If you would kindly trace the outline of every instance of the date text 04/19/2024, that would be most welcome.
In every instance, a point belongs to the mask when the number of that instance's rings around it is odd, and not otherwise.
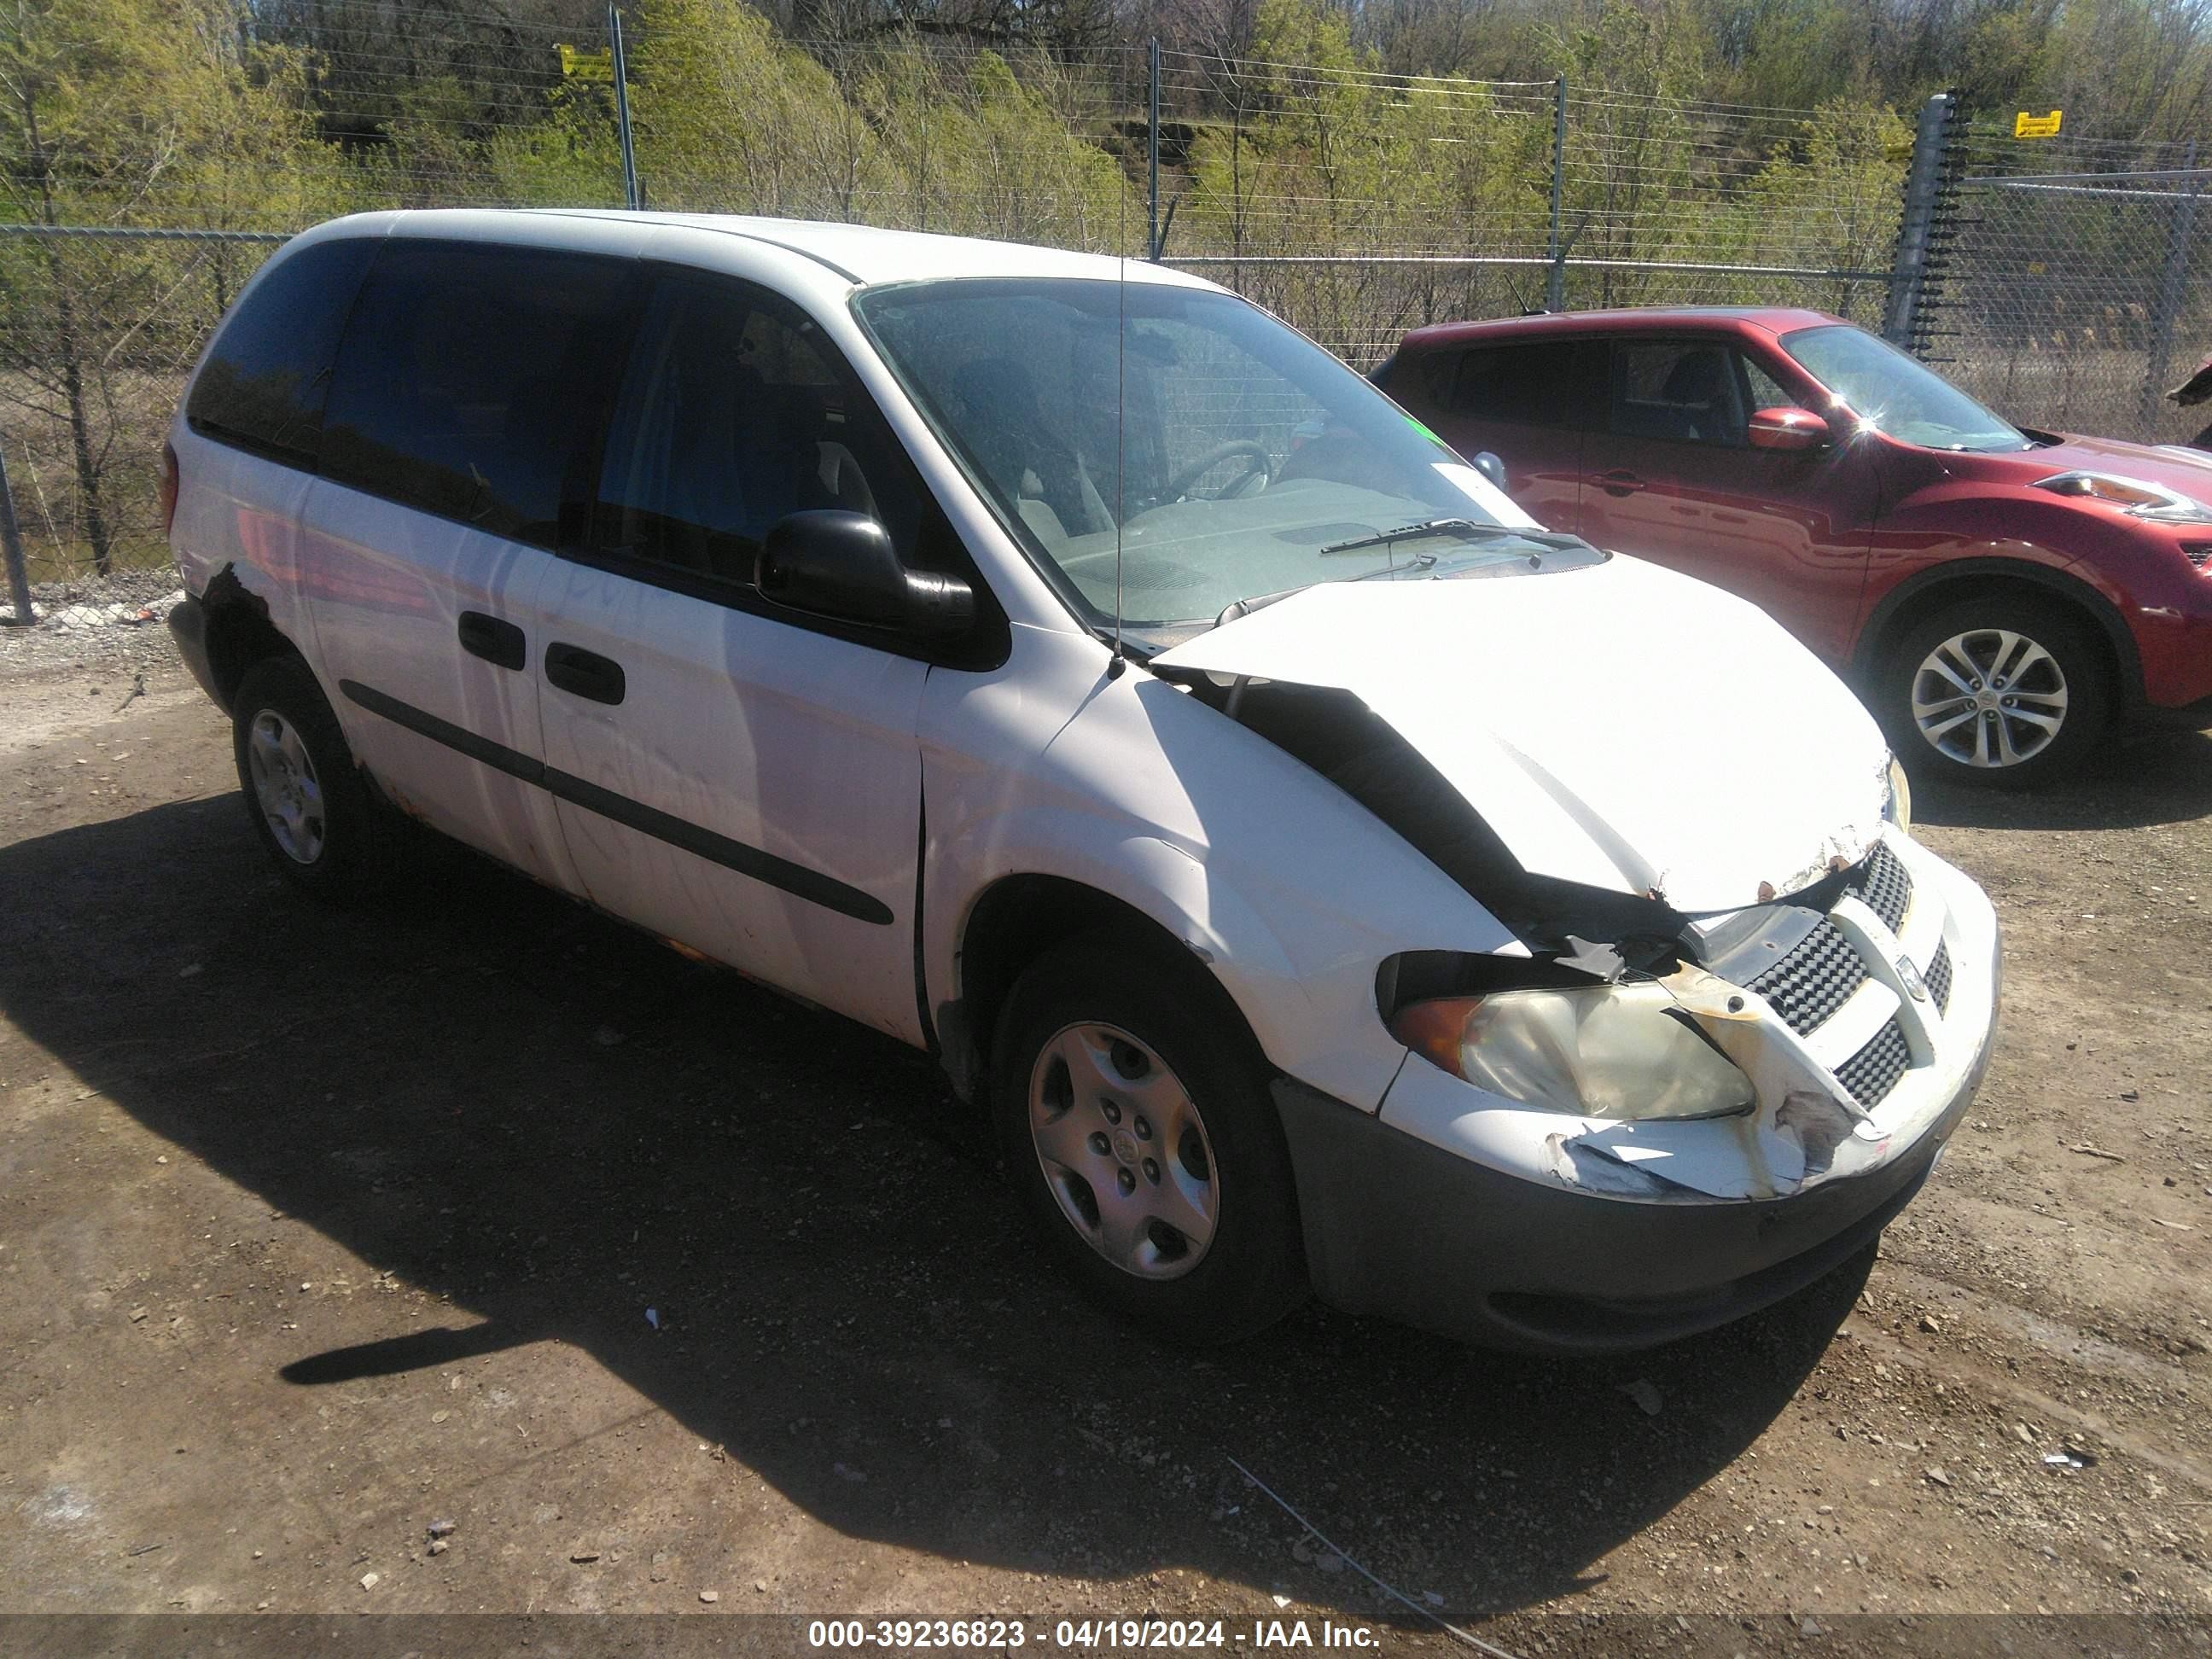
[[[1303,1619],[1179,1620],[1126,1618],[1063,1620],[1034,1632],[1036,1644],[1073,1651],[1206,1649],[1294,1650],[1298,1648],[1373,1650],[1381,1644],[1370,1626]],[[808,1646],[814,1649],[971,1650],[1006,1651],[1028,1646],[1033,1635],[1026,1621],[1018,1619],[844,1620],[811,1620],[806,1630]]]

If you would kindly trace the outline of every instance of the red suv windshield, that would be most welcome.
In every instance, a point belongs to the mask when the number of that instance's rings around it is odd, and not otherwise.
[[[2033,446],[2020,431],[1906,355],[1855,326],[1836,325],[1798,331],[1781,337],[1784,349],[1863,422],[1899,441],[1931,448],[1989,453],[2024,450]]]

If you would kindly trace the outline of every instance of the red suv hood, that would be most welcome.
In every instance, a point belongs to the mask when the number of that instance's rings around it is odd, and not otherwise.
[[[2061,441],[2025,451],[1979,455],[1974,459],[2005,482],[2028,484],[2057,473],[2076,471],[2096,471],[2158,483],[2212,505],[2212,453],[2174,446],[2152,446],[2071,434],[2057,434]]]

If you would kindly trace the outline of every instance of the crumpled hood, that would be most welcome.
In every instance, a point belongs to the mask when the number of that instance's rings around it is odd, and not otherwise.
[[[1465,798],[1530,872],[1638,895],[1654,891],[1680,911],[1717,913],[1759,902],[1763,883],[1783,895],[1817,880],[1837,858],[1856,862],[1881,832],[1889,751],[1875,723],[1837,677],[1758,609],[1717,589],[1644,562],[1617,555],[1599,567],[1487,579],[1334,583],[1310,587],[1157,656],[1155,666],[1348,690],[1401,735]]]

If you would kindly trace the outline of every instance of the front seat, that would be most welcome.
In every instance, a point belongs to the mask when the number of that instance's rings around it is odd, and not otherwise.
[[[1735,409],[1735,388],[1727,357],[1719,348],[1705,347],[1687,351],[1671,369],[1662,389],[1662,400],[1679,412],[1678,418],[1684,422],[1683,437],[1709,443],[1741,444],[1744,438],[1744,421]]]
[[[1076,454],[1057,439],[1046,418],[1033,380],[1026,367],[1010,357],[979,358],[963,365],[952,378],[952,390],[964,408],[963,427],[988,477],[1033,532],[1051,546],[1061,544],[1073,533],[1111,528],[1112,522]],[[1083,528],[1072,533],[1067,526],[1071,520]]]

